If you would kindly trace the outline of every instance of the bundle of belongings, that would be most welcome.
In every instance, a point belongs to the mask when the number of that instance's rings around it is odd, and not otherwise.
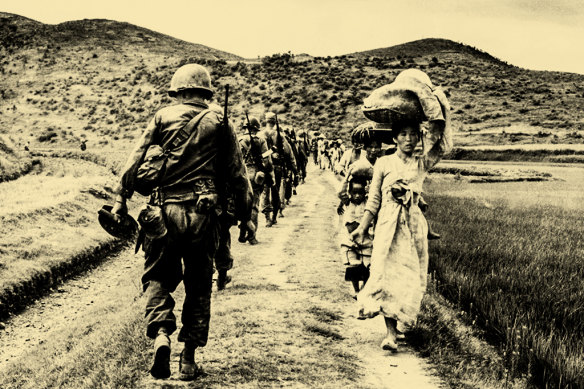
[[[390,130],[393,122],[408,121],[429,122],[424,135],[424,154],[428,152],[441,137],[445,130],[449,130],[450,120],[450,107],[445,94],[440,88],[433,85],[428,75],[417,69],[409,69],[401,72],[392,83],[374,90],[364,101],[362,111],[367,118],[377,123],[379,127],[375,131],[380,133]]]

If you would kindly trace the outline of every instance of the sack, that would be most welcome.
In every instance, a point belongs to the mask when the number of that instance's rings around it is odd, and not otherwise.
[[[397,121],[405,120],[418,122],[439,120],[444,121],[444,117],[438,100],[434,93],[435,89],[427,75],[422,71],[415,69],[409,69],[401,72],[391,84],[386,85],[374,90],[364,101],[362,109],[364,115],[375,122],[392,124]]]
[[[348,266],[345,273],[345,281],[364,281],[368,280],[369,276],[369,269],[362,264],[358,265]]]
[[[158,186],[164,173],[168,157],[168,154],[164,152],[163,148],[158,145],[151,145],[147,150],[143,163],[138,167],[136,176],[135,189],[139,194],[146,196],[150,195],[154,189]]]

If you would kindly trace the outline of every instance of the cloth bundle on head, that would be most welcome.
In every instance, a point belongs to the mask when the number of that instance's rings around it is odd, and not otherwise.
[[[433,85],[427,74],[417,69],[408,69],[401,72],[392,83],[374,90],[364,101],[362,109],[365,116],[375,122],[384,124],[390,127],[395,123],[404,121],[429,122],[428,130],[425,136],[424,153],[430,149],[445,131],[450,131],[450,106],[445,94],[440,88]]]
[[[418,122],[440,120],[444,120],[440,105],[434,93],[435,88],[427,75],[423,72],[417,69],[408,69],[400,73],[393,82],[376,89],[365,99],[362,109],[365,116],[371,120],[380,123],[386,123],[390,124],[397,121],[414,120]]]

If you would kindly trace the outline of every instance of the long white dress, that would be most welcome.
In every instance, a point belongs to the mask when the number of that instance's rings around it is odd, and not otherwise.
[[[403,160],[396,154],[379,158],[375,165],[366,209],[377,217],[370,269],[370,277],[365,286],[358,295],[358,301],[363,314],[370,317],[380,313],[386,317],[396,319],[402,328],[408,328],[415,323],[426,287],[428,262],[427,222],[419,208],[418,203],[423,184],[429,169],[437,163],[445,152],[451,148],[451,134],[448,124],[443,135],[424,156],[412,156]]]

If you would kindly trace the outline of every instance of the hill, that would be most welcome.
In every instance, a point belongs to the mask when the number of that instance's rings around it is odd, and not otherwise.
[[[349,54],[355,56],[367,57],[371,56],[387,58],[390,60],[395,59],[403,59],[427,56],[434,56],[439,55],[444,57],[450,54],[459,56],[462,55],[471,57],[482,61],[506,65],[505,62],[485,52],[471,46],[445,39],[427,38],[389,47],[370,50]]]
[[[194,56],[211,59],[237,60],[242,58],[233,54],[210,48],[203,45],[187,42],[144,28],[127,23],[103,19],[88,19],[66,22],[55,25],[44,24],[18,15],[0,12],[0,45],[9,50],[44,47],[48,50],[52,49],[65,50],[69,48],[79,50],[105,50],[128,54],[145,50],[161,54],[167,54],[171,52],[183,52],[185,56],[190,57]]]
[[[330,136],[347,138],[353,128],[366,120],[360,110],[363,99],[374,89],[391,82],[400,71],[414,67],[427,72],[435,84],[442,86],[450,97],[457,145],[543,143],[581,143],[584,130],[584,76],[568,73],[532,71],[511,66],[475,48],[442,39],[427,39],[383,49],[334,57],[312,57],[307,55],[277,54],[254,61],[247,61],[211,48],[204,48],[129,24],[103,20],[85,20],[50,26],[20,17],[0,14],[11,23],[0,23],[3,38],[0,42],[0,133],[9,133],[16,141],[29,142],[36,147],[72,147],[86,140],[89,150],[117,151],[131,146],[156,110],[173,102],[166,94],[172,73],[181,65],[188,62],[202,63],[210,70],[215,89],[221,92],[225,84],[231,84],[230,115],[237,125],[242,122],[244,109],[260,117],[268,109],[279,113],[285,127],[319,129]]]

